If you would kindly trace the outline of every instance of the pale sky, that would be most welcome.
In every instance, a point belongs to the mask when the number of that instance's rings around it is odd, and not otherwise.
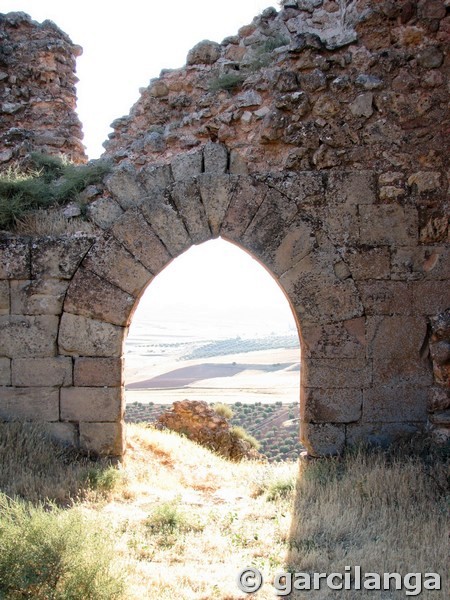
[[[123,3],[112,0],[79,0],[72,2],[57,0],[0,0],[0,12],[24,11],[37,21],[52,20],[70,36],[73,42],[83,47],[83,55],[77,59],[78,95],[78,112],[84,128],[84,141],[90,158],[97,158],[103,151],[102,144],[111,130],[109,126],[114,119],[127,114],[139,97],[139,88],[144,87],[165,68],[176,68],[184,66],[188,50],[204,38],[220,42],[227,36],[236,34],[240,27],[251,22],[253,17],[272,4],[267,0],[229,0],[222,2],[211,0],[146,0],[129,0]],[[235,247],[219,240],[202,247],[194,247],[174,262],[154,280],[141,300],[133,322],[157,313],[181,300],[183,308],[196,310],[210,320],[217,309],[216,318],[223,322],[259,320],[264,329],[292,328],[293,318],[289,306],[277,284],[256,261]],[[272,5],[279,8],[276,0]]]

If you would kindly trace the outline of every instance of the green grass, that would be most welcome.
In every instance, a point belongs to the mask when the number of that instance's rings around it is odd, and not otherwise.
[[[99,182],[111,167],[104,161],[91,161],[86,165],[74,165],[57,158],[35,153],[31,154],[31,166],[27,171],[21,172],[16,169],[12,169],[0,174],[0,228],[9,229],[28,212],[40,209],[46,209],[66,204],[71,201],[76,200],[77,196],[86,186]]]
[[[111,550],[112,536],[98,519],[89,518],[78,509],[62,510],[54,506],[49,507],[33,506],[23,501],[9,499],[0,493],[0,598],[7,600],[14,600],[22,598],[33,598],[39,600],[111,600],[123,597],[123,581],[116,572],[113,576],[111,567],[113,554]]]
[[[219,415],[223,417],[228,420],[232,418],[234,414],[233,410],[232,410],[231,406],[223,403],[215,403],[213,407],[215,412]]]
[[[253,436],[246,431],[243,427],[239,426],[233,426],[231,429],[231,434],[238,438],[243,440],[249,443],[253,447],[257,450],[259,450],[261,445],[259,441]]]

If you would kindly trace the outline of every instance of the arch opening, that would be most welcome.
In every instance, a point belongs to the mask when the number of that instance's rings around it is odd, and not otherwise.
[[[292,309],[280,285],[258,261],[234,243],[220,238],[192,247],[169,264],[148,286],[137,302],[124,348],[125,366],[124,376],[126,409],[125,422],[153,422],[176,401],[202,401],[209,405],[226,404],[234,411],[229,425],[241,426],[261,443],[261,452],[273,460],[295,458],[301,449],[299,441],[300,351],[298,328]]]

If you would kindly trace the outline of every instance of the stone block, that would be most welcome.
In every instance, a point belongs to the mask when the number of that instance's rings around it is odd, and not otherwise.
[[[300,323],[327,323],[353,319],[362,316],[363,308],[354,282],[351,278],[341,281],[336,275],[333,268],[334,263],[340,262],[338,255],[331,249],[323,252],[319,249],[310,253],[280,277],[280,283],[291,301],[296,312],[300,319]]]
[[[89,218],[99,227],[105,230],[112,226],[115,221],[122,215],[124,211],[114,199],[110,197],[96,199],[88,205]]]
[[[50,358],[17,358],[12,360],[12,385],[18,387],[36,387],[67,386],[72,385],[72,359],[68,357],[54,357]]]
[[[203,147],[204,173],[211,173],[219,175],[227,172],[228,168],[228,152],[225,144],[209,142]]]
[[[45,428],[52,440],[58,444],[63,446],[78,447],[79,443],[79,436],[78,425],[71,423],[54,422],[52,423],[47,423]]]
[[[443,245],[439,246],[422,246],[404,247],[392,250],[392,279],[410,281],[426,279],[450,279],[450,248]]]
[[[237,182],[237,178],[229,175],[225,175],[206,173],[198,176],[198,184],[202,201],[207,217],[210,229],[213,237],[219,237],[220,229],[232,197],[235,186]]]
[[[74,386],[81,387],[114,387],[121,386],[123,375],[123,360],[120,358],[101,358],[81,357],[75,359],[74,370]]]
[[[347,206],[354,205],[370,205],[376,203],[376,179],[374,171],[337,171],[329,173],[326,189],[326,196],[327,204],[335,205],[342,204]]]
[[[56,340],[58,329],[59,319],[55,316],[13,316],[0,316],[0,336],[2,351],[5,355],[11,358],[30,357],[47,357],[54,356],[56,352]]]
[[[122,456],[125,451],[125,428],[123,422],[115,423],[80,423],[80,449],[96,455],[107,456]]]
[[[36,280],[23,280],[11,281],[11,313],[17,315],[61,315],[64,298],[69,284],[68,280],[56,279],[38,279]]]
[[[148,195],[152,195],[161,193],[172,185],[173,179],[172,171],[170,165],[145,165],[138,174],[139,179],[146,191]]]
[[[329,237],[333,243],[339,246],[345,246],[349,244],[358,244],[360,241],[360,218],[358,205],[335,205],[327,206],[323,213],[323,226]]]
[[[345,443],[345,425],[341,424],[320,424],[301,422],[300,429],[300,438],[302,442],[311,456],[327,456],[340,454],[343,451]]]
[[[297,205],[295,201],[290,199],[276,190],[269,189],[251,222],[247,228],[241,239],[242,244],[249,249],[259,258],[263,260],[268,248],[272,248],[285,233],[298,211]]]
[[[436,385],[428,389],[428,399],[427,403],[428,411],[432,413],[445,410],[450,409],[450,389],[442,386]]]
[[[31,248],[31,264],[32,279],[71,279],[77,268],[94,242],[95,238],[83,235],[78,236],[64,237],[57,238],[51,237],[40,238],[32,241]]]
[[[172,257],[177,256],[192,246],[192,241],[180,216],[175,209],[162,194],[152,194],[146,198],[140,207],[147,221],[149,222],[159,238],[165,245]]]
[[[434,280],[430,281],[425,281],[415,282],[413,286],[413,309],[415,313],[429,316],[433,316],[441,312],[450,307],[450,285],[449,280]]]
[[[199,188],[196,180],[191,179],[182,181],[175,183],[171,190],[171,197],[175,204],[183,220],[190,237],[194,244],[199,244],[211,239],[212,235],[204,207],[202,201]]]
[[[312,201],[315,206],[325,205],[325,192],[324,177],[323,173],[314,171],[292,171],[294,172],[271,173],[267,175],[258,175],[255,179],[271,188],[276,190],[291,200],[295,201],[300,210],[306,205],[310,205]]]
[[[370,364],[363,358],[355,359],[340,359],[304,359],[302,362],[302,386],[313,388],[331,389],[338,388],[361,388],[370,385],[372,378],[372,373]]]
[[[115,238],[119,240],[132,255],[136,258],[154,275],[158,273],[173,259],[167,250],[145,218],[142,212],[135,210],[129,210],[115,222],[111,229],[111,231]]]
[[[62,355],[94,357],[120,357],[122,353],[122,347],[125,329],[122,327],[81,316],[68,313],[64,313],[61,319],[58,340],[59,348]]]
[[[122,387],[105,388],[107,387],[68,387],[61,389],[61,420],[66,421],[100,422],[115,422],[121,419],[124,411],[123,392]]]
[[[11,420],[34,421],[59,421],[59,389],[55,388],[42,387],[24,388],[4,387],[0,387],[0,420],[11,421]]]
[[[8,281],[4,280],[0,280],[0,315],[6,315],[10,313],[10,285]]]
[[[346,441],[348,446],[352,447],[360,444],[387,447],[400,437],[407,435],[413,435],[419,433],[424,427],[420,424],[401,422],[390,423],[380,422],[378,423],[360,423],[348,424],[346,427]]]
[[[66,297],[64,307],[65,311],[95,319],[109,323],[126,326],[129,322],[131,313],[136,300],[135,297],[131,295],[92,272],[80,266],[71,282]]]
[[[268,187],[250,176],[241,176],[238,180],[230,203],[221,227],[220,235],[227,239],[239,241],[245,231],[254,217],[263,201],[268,190]]]
[[[419,317],[403,316],[388,316],[384,317],[367,317],[368,354],[373,360],[373,382],[397,385],[401,385],[409,382],[423,385],[432,384],[432,369],[428,361],[422,357],[422,350],[427,334],[427,324],[425,319]]]
[[[302,353],[303,357],[318,358],[357,358],[365,354],[366,349],[365,326],[365,320],[363,316],[352,320],[337,323],[317,324],[301,324]]]
[[[301,418],[308,422],[315,423],[348,423],[357,421],[361,418],[362,410],[362,390],[358,388],[348,389],[318,389],[302,387],[301,394]]]
[[[412,289],[410,284],[405,282],[395,281],[366,280],[357,284],[366,315],[410,315],[413,313],[412,300]]]
[[[425,422],[427,418],[427,402],[428,388],[415,385],[396,384],[392,386],[388,385],[379,385],[375,387],[363,390],[363,422]]]
[[[11,385],[11,360],[8,358],[0,358],[0,386],[7,386]]]
[[[203,172],[203,154],[201,150],[197,150],[193,152],[177,155],[172,158],[171,164],[173,176],[175,181],[180,181],[187,180]]]
[[[83,266],[133,296],[137,297],[152,279],[152,274],[129,252],[115,239],[109,234],[105,234],[105,236],[94,245],[83,262]]]
[[[138,180],[136,171],[133,165],[129,163],[123,163],[118,167],[106,178],[105,182],[107,188],[123,209],[127,209],[139,203],[145,195],[145,191]]]
[[[349,246],[344,249],[344,258],[349,267],[351,273],[354,280],[383,279],[389,279],[390,275],[390,255],[388,247],[378,247],[360,246],[362,247]]]
[[[30,261],[30,243],[27,238],[13,237],[0,240],[0,279],[29,279],[31,270]]]
[[[297,263],[311,252],[315,246],[316,242],[315,233],[310,223],[298,216],[288,227],[283,230],[280,239],[274,239],[263,251],[264,263],[274,274],[280,276],[290,269]]]
[[[385,204],[381,205],[364,205],[360,206],[360,216],[361,220],[360,237],[362,243],[372,245],[384,245],[410,246],[418,244],[418,217],[416,208],[409,206],[402,206],[395,204]]]

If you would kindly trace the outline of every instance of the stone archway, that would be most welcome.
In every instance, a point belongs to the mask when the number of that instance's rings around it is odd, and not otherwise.
[[[372,208],[375,200],[374,178],[371,172],[343,173],[300,172],[279,174],[231,175],[226,172],[226,151],[222,145],[210,143],[204,149],[204,159],[210,154],[223,157],[223,161],[198,160],[198,152],[179,157],[175,165],[147,168],[136,174],[131,167],[117,169],[106,182],[112,197],[93,207],[93,218],[106,229],[104,235],[94,243],[78,267],[66,294],[58,337],[59,353],[74,359],[74,386],[61,388],[61,420],[79,423],[81,446],[91,450],[120,454],[123,450],[123,399],[122,350],[125,333],[140,295],[152,279],[174,258],[189,247],[220,235],[245,249],[268,269],[284,291],[300,324],[302,355],[301,392],[302,440],[314,455],[341,451],[348,435],[361,425],[363,390],[372,386],[372,357],[367,354],[367,322],[362,301],[341,245],[349,236],[356,244],[359,230],[355,208]],[[209,171],[204,170],[209,163],[215,166]]]

